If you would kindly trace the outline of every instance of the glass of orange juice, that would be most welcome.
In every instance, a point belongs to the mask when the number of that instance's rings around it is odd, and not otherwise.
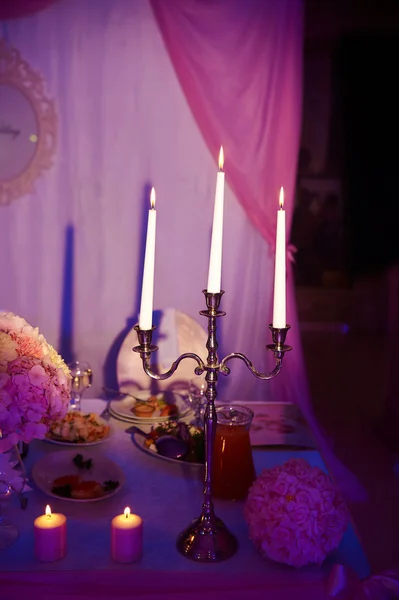
[[[214,496],[222,499],[241,500],[246,498],[249,488],[255,479],[256,475],[253,460],[249,434],[251,423],[254,415],[253,411],[244,406],[234,405],[222,405],[216,408],[217,420],[213,458],[212,488]]]

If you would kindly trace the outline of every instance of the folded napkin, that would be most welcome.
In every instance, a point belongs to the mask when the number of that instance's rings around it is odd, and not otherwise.
[[[159,326],[158,339],[157,344],[159,348],[158,353],[158,361],[162,370],[167,370],[179,355],[179,350],[178,333],[176,323],[176,310],[172,308],[163,309],[161,316]]]
[[[338,564],[333,567],[327,585],[327,592],[329,596],[338,600],[399,600],[399,570],[388,571],[380,574],[370,576],[361,581],[354,571],[343,565]]]

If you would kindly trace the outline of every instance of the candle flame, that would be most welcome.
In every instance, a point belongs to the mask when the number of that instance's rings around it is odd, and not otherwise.
[[[127,519],[129,517],[130,513],[131,512],[129,507],[126,507],[124,511],[124,515]]]
[[[152,187],[150,195],[150,199],[151,209],[154,209],[155,207],[155,202],[156,198],[155,189],[156,188]]]
[[[218,162],[219,166],[219,170],[221,171],[223,170],[224,162],[224,155],[223,146],[221,146],[219,154],[219,160]]]
[[[284,189],[282,186],[280,189],[279,201],[280,209],[283,210],[284,204]]]
[[[47,505],[45,511],[45,513],[47,517],[51,517],[52,513],[51,514],[51,509],[49,505]]]

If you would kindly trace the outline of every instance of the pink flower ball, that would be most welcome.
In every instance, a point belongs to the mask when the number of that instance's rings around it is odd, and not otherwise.
[[[64,417],[67,411],[70,399],[70,385],[71,377],[68,367],[52,346],[48,344],[37,328],[33,328],[23,319],[11,313],[0,313],[0,453],[6,451],[18,441],[30,442],[34,438],[43,439],[51,423]]]
[[[319,467],[311,467],[305,459],[290,459],[280,467],[264,470],[251,487],[244,509],[244,516],[249,528],[249,535],[256,548],[264,557],[296,567],[312,564],[321,564],[329,553],[337,548],[349,523],[349,512],[338,490],[327,475]]]

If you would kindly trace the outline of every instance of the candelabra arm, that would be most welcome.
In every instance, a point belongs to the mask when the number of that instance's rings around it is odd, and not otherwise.
[[[257,370],[254,366],[252,362],[244,355],[240,353],[231,353],[222,360],[220,364],[220,372],[226,376],[230,374],[230,368],[226,366],[226,363],[232,359],[237,358],[243,361],[245,364],[255,377],[262,380],[269,380],[273,378],[278,375],[281,370],[282,366],[282,358],[276,358],[276,366],[271,372],[267,373],[262,373]]]
[[[230,374],[230,369],[226,364],[229,360],[236,358],[242,360],[254,376],[262,380],[269,380],[275,377],[281,371],[283,358],[286,351],[290,351],[291,347],[285,344],[285,341],[287,333],[290,328],[290,324],[283,328],[275,328],[272,324],[268,326],[271,330],[273,343],[268,345],[267,344],[267,349],[273,351],[276,361],[276,365],[274,369],[268,373],[262,373],[258,371],[247,357],[241,353],[232,353],[226,356],[220,363],[220,372],[226,376]]]
[[[205,371],[205,366],[201,358],[197,355],[193,353],[183,353],[177,360],[173,362],[169,370],[164,373],[157,373],[152,370],[150,363],[150,359],[142,356],[143,366],[144,370],[147,375],[153,379],[158,380],[163,380],[167,379],[172,376],[177,369],[180,363],[183,359],[190,358],[196,361],[199,365],[194,369],[195,375],[200,375]]]
[[[179,356],[177,360],[173,362],[169,370],[164,373],[158,373],[151,368],[150,361],[152,353],[157,351],[158,347],[152,344],[152,336],[155,326],[154,326],[149,330],[141,330],[137,324],[134,328],[137,333],[139,345],[134,347],[133,351],[140,354],[142,360],[144,372],[153,379],[160,380],[165,380],[172,376],[177,369],[181,361],[187,358],[195,360],[198,365],[194,370],[197,375],[201,375],[205,369],[205,365],[202,359],[195,353],[185,353]]]
[[[150,361],[152,353],[157,351],[158,347],[152,344],[152,336],[155,326],[154,326],[149,330],[141,330],[137,324],[134,328],[137,333],[139,345],[134,347],[133,351],[140,354],[142,360],[144,372],[153,379],[160,380],[168,379],[177,369],[182,360],[188,358],[195,360],[198,365],[194,370],[197,375],[201,375],[204,371],[206,367],[202,359],[197,354],[191,353],[185,353],[179,356],[177,360],[173,362],[169,370],[164,373],[158,373],[151,368]]]

